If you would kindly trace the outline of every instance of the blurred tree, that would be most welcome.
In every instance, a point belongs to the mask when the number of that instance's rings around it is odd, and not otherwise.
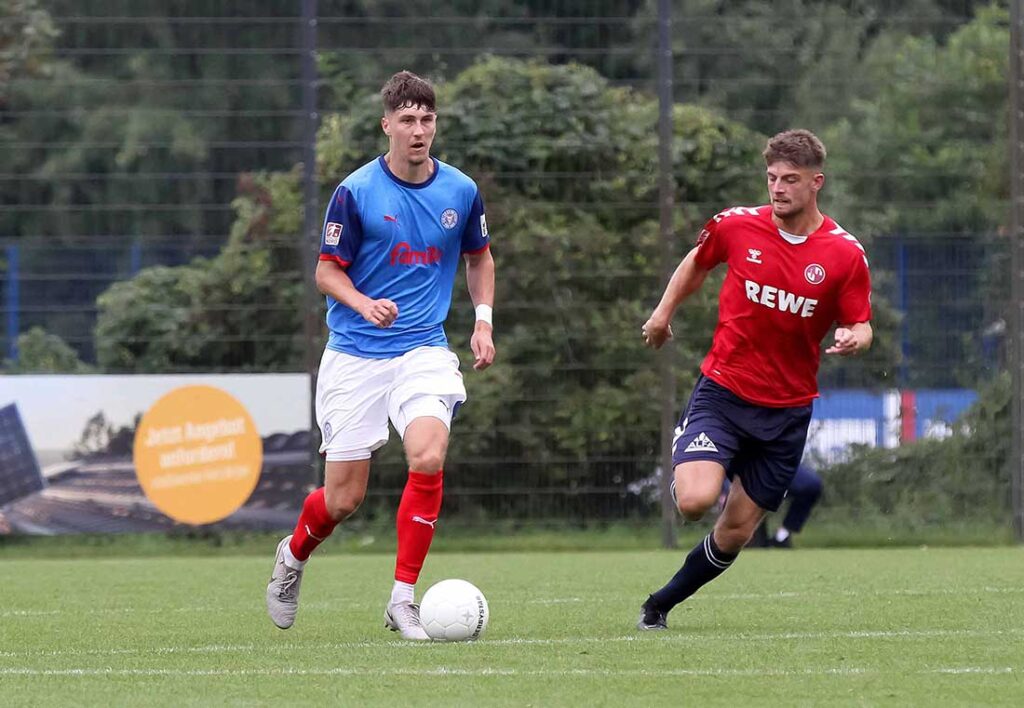
[[[52,44],[57,34],[52,18],[46,10],[40,7],[38,0],[4,0],[0,5],[0,111],[5,107],[11,80],[18,78],[47,76],[50,70]]]
[[[1000,364],[993,355],[983,355],[987,333],[1005,314],[1002,309],[1008,289],[1006,268],[1000,265],[1006,247],[1004,227],[1008,195],[1007,108],[1008,30],[1006,10],[994,6],[981,10],[975,19],[951,33],[942,44],[931,37],[880,36],[863,62],[865,87],[843,119],[825,132],[826,143],[843,146],[830,157],[831,169],[840,176],[831,192],[837,216],[859,224],[869,235],[901,236],[909,267],[924,277],[904,282],[913,310],[907,320],[908,386],[949,385],[951,366],[960,385],[973,385]],[[948,297],[933,297],[936,278],[943,279]]]
[[[97,354],[100,365],[109,371],[252,370],[292,370],[299,368],[304,348],[301,325],[295,315],[301,308],[302,276],[294,246],[280,239],[279,234],[299,234],[301,214],[297,172],[249,175],[243,182],[241,194],[234,202],[237,218],[228,243],[217,257],[196,259],[186,266],[146,268],[135,278],[114,284],[98,298],[99,315],[96,330]]]
[[[132,425],[118,428],[105,418],[105,414],[101,411],[95,414],[87,421],[78,441],[69,456],[73,460],[91,460],[108,456],[117,459],[131,458],[135,434],[142,415],[136,415]]]
[[[4,373],[20,374],[37,373],[89,373],[93,369],[78,359],[77,352],[59,336],[48,332],[38,327],[34,327],[19,336],[17,340],[19,355],[17,363],[6,361],[3,369]]]
[[[876,37],[883,33],[899,36],[928,36],[940,41],[973,15],[980,3],[968,0],[778,0],[768,3],[757,0],[676,0],[673,6],[674,79],[677,99],[713,106],[754,129],[769,135],[796,125],[819,131],[843,116],[853,98],[871,84],[857,69]],[[636,74],[651,76],[654,72],[650,43],[657,11],[657,1],[648,0],[637,14],[631,39]]]

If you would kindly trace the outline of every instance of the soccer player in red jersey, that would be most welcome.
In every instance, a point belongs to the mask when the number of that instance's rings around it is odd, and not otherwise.
[[[834,340],[825,353],[847,357],[867,350],[872,342],[869,268],[864,250],[855,238],[818,210],[817,196],[824,184],[825,147],[812,132],[792,129],[770,138],[764,153],[770,204],[758,207],[735,207],[716,214],[703,228],[694,247],[677,267],[660,301],[641,331],[645,345],[658,349],[672,336],[671,320],[677,308],[701,286],[709,270],[722,263],[728,268],[720,293],[718,320],[711,349],[701,365],[701,372],[675,433],[673,448],[673,494],[679,510],[688,520],[698,520],[716,501],[726,475],[733,481],[723,510],[710,534],[690,551],[681,569],[643,604],[638,627],[643,630],[665,629],[667,612],[730,567],[766,513],[778,509],[801,461],[817,386],[821,342],[835,323]]]

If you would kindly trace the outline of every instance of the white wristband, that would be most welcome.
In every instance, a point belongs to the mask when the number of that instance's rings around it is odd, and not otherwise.
[[[484,304],[480,304],[475,307],[476,320],[485,322],[493,327],[493,309],[490,305]]]

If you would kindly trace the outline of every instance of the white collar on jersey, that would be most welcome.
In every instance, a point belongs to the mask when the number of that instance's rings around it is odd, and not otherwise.
[[[808,236],[801,236],[789,233],[781,229],[777,229],[780,236],[789,243],[794,245],[798,245],[803,243],[807,240]]]

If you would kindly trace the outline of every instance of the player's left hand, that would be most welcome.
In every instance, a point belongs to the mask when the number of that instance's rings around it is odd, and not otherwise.
[[[826,354],[836,354],[842,356],[848,356],[858,353],[860,349],[858,337],[851,329],[840,327],[835,330],[835,341],[834,345],[826,349]]]
[[[493,363],[496,353],[495,347],[493,343],[492,335],[493,329],[491,325],[482,321],[477,321],[475,327],[471,340],[471,349],[475,357],[473,368],[476,370],[483,370],[489,367]]]

